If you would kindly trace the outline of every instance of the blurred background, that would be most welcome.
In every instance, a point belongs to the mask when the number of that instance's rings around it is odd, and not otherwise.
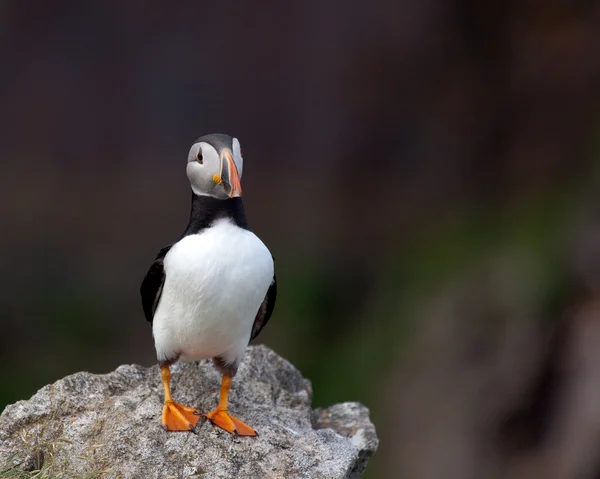
[[[150,327],[142,315],[138,287],[158,249],[179,237],[188,220],[190,193],[184,169],[189,147],[200,134],[225,131],[240,138],[244,154],[244,200],[251,225],[275,255],[280,293],[274,317],[259,339],[293,362],[313,382],[315,407],[355,399],[368,405],[382,442],[366,473],[368,478],[600,478],[600,1],[479,1],[475,0],[247,2],[104,2],[3,0],[0,4],[0,278],[1,364],[0,407],[33,394],[39,387],[80,369],[104,374],[124,363],[155,363]]]

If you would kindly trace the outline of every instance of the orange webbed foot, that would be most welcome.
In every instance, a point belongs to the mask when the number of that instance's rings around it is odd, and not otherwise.
[[[204,416],[214,425],[232,434],[239,436],[258,436],[255,430],[238,419],[230,415],[226,409],[217,408]]]
[[[200,412],[196,409],[184,406],[173,401],[166,401],[164,404],[162,416],[162,425],[165,430],[170,431],[193,431],[200,418]]]

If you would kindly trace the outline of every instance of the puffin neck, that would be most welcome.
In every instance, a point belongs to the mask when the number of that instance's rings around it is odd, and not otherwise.
[[[208,196],[202,196],[192,193],[191,213],[188,225],[182,237],[200,232],[202,230],[209,227],[216,221],[220,219],[229,219],[237,226],[244,229],[248,229],[248,226],[241,197],[230,198],[223,200]]]

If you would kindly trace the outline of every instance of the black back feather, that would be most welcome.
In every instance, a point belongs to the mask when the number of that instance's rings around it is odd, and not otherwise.
[[[273,280],[268,290],[264,300],[255,318],[253,325],[250,339],[251,341],[256,338],[270,319],[274,309],[277,295],[277,288],[276,277],[274,274]]]

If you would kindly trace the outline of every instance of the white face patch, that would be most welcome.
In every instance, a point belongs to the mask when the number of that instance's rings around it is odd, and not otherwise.
[[[201,196],[212,196],[223,199],[227,198],[227,195],[222,188],[217,188],[217,185],[213,179],[215,175],[220,175],[221,167],[221,161],[218,153],[212,145],[204,142],[200,142],[193,145],[190,150],[188,157],[187,170],[187,175],[192,189],[195,194]]]
[[[242,175],[243,165],[243,160],[241,151],[241,147],[240,143],[237,138],[232,138],[232,145],[234,158],[234,162],[238,170],[238,174],[241,180]]]

